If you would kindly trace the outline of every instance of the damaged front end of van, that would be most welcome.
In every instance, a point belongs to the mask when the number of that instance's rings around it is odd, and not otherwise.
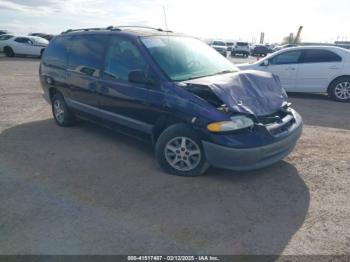
[[[252,170],[268,166],[286,157],[293,149],[302,132],[302,118],[291,106],[287,101],[287,96],[280,83],[279,78],[267,72],[247,71],[241,71],[233,73],[222,74],[186,81],[183,88],[201,100],[205,101],[213,107],[212,111],[219,111],[223,118],[219,121],[204,122],[200,128],[203,138],[202,142],[207,161],[214,166],[234,170]],[[209,113],[206,119],[211,119]]]

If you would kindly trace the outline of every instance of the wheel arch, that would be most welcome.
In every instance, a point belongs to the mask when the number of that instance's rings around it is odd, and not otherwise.
[[[6,45],[3,47],[3,51],[4,53],[7,48],[8,48],[12,50],[14,53],[15,51],[15,50],[12,46]]]
[[[165,129],[172,125],[180,123],[186,123],[181,119],[179,118],[174,116],[170,116],[162,115],[163,116],[158,117],[152,131],[152,142],[153,146],[155,146],[159,137]]]
[[[49,90],[49,96],[51,103],[52,101],[52,99],[55,94],[60,93],[62,93],[55,87],[50,87]]]
[[[333,83],[338,80],[342,78],[350,78],[350,75],[342,75],[340,76],[339,76],[333,79],[329,84],[327,88],[327,93],[331,92],[330,91],[330,87],[331,88]]]
[[[10,49],[14,50],[13,47],[9,46],[10,45],[6,45],[2,48],[5,50],[6,48],[10,48]]]

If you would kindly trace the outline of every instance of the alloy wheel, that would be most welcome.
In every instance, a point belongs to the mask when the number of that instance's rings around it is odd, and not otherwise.
[[[54,114],[56,119],[59,123],[63,123],[64,121],[64,116],[65,110],[64,112],[64,107],[61,101],[57,99],[57,100],[54,101]]]
[[[175,137],[168,142],[165,147],[164,151],[166,160],[169,164],[171,166],[175,169],[181,171],[189,171],[195,169],[201,161],[201,151],[199,145],[191,139],[187,137]]]
[[[335,88],[334,89],[334,93],[337,98],[341,100],[346,100],[350,99],[350,82],[342,82],[338,84],[337,84]]]

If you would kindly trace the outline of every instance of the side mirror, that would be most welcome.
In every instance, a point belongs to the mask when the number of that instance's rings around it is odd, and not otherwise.
[[[33,45],[33,42],[30,40],[28,40],[27,44],[32,45]]]
[[[145,71],[141,70],[131,70],[133,71],[129,71],[128,77],[128,81],[130,82],[142,84],[153,84],[154,82],[153,80],[149,79],[146,75]]]
[[[262,64],[264,66],[268,66],[269,64],[269,60],[267,59],[265,59]]]

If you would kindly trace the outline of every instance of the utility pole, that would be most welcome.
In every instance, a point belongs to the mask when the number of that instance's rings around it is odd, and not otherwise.
[[[297,44],[300,40],[301,30],[302,32],[303,26],[300,26],[298,30],[297,34],[294,40],[294,44]]]
[[[263,44],[264,43],[264,39],[265,35],[264,32],[261,32],[260,37],[260,44]]]

